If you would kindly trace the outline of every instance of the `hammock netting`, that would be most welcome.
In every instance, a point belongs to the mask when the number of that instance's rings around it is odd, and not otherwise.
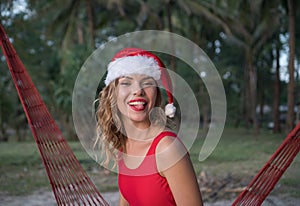
[[[271,157],[248,185],[233,203],[234,206],[252,206],[261,205],[270,192],[272,191],[275,185],[281,177],[282,175],[290,165],[299,152],[300,148],[300,123],[298,123],[296,127],[290,132],[283,142]]]
[[[275,185],[278,181],[282,175],[290,165],[299,152],[300,148],[300,122],[297,125],[290,134],[289,134],[271,157],[257,174],[250,183],[243,191],[234,202],[233,205],[261,205],[265,199],[273,189]]]
[[[32,132],[49,179],[56,201],[58,205],[108,205],[82,167],[64,138],[58,126],[51,115],[33,83],[29,75],[8,38],[2,26],[0,24],[0,31],[1,47],[6,58],[9,69],[15,85],[30,127]]]
[[[4,54],[14,83],[36,143],[50,182],[55,197],[58,205],[108,205],[82,167],[63,136],[58,126],[51,115],[33,83],[29,75],[8,38],[1,24],[0,25],[0,34],[1,46]],[[277,182],[299,152],[300,148],[300,122],[283,142],[246,188],[237,198],[232,205],[237,206],[256,206],[261,204],[272,190]]]

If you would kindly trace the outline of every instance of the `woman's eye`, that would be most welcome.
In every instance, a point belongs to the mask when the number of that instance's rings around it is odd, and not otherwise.
[[[150,82],[145,82],[144,81],[143,86],[149,87],[150,86],[154,86],[154,82],[148,81]]]
[[[120,85],[127,86],[131,85],[130,84],[130,82],[124,81],[125,82],[120,82]]]

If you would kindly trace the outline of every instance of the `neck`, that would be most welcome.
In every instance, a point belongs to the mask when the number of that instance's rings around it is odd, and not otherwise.
[[[126,121],[128,122],[124,123],[124,127],[128,138],[128,141],[146,141],[151,140],[159,134],[159,133],[164,129],[158,126],[154,126],[151,124],[138,124],[131,122]]]

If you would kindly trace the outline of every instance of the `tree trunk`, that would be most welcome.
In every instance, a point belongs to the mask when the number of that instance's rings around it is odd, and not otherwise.
[[[279,109],[280,103],[280,49],[278,44],[276,47],[276,69],[274,87],[274,100],[273,115],[274,113],[273,120],[274,124],[273,131],[275,133],[279,133],[281,132],[280,123],[280,113]]]
[[[90,0],[86,0],[87,13],[88,17],[88,25],[90,36],[90,45],[91,49],[94,49],[95,47],[95,39],[94,22],[94,18],[93,11],[92,7],[91,2]]]
[[[77,24],[77,32],[78,44],[83,45],[84,43],[83,31],[81,22],[78,21]]]
[[[201,114],[202,120],[202,128],[206,131],[208,131],[210,124],[210,114],[209,99],[209,95],[207,93],[206,88],[204,84],[205,83],[200,82],[199,89],[199,96],[201,100],[200,107]]]
[[[263,81],[260,85],[259,90],[261,92],[257,92],[259,93],[259,108],[260,106],[259,115],[259,122],[263,122],[264,120],[264,113],[265,99],[265,95],[264,90],[265,90]]]
[[[207,105],[205,103],[203,106],[202,104],[202,109],[203,125],[203,129],[206,131],[208,131],[210,123],[209,122],[209,110]]]
[[[294,5],[294,1],[292,0],[288,0],[289,20],[289,58],[288,67],[289,73],[288,94],[288,110],[286,126],[287,132],[291,131],[294,125],[294,88],[295,84],[294,73],[295,68],[294,68],[295,48],[295,22]]]
[[[6,130],[6,128],[5,124],[7,124],[3,121],[4,113],[3,115],[4,110],[1,99],[0,100],[0,142],[7,142],[8,140],[8,136]]]
[[[242,104],[243,102],[242,114],[244,118],[245,124],[245,126],[248,130],[250,127],[250,100],[250,92],[249,77],[248,66],[246,62],[244,68],[245,68],[244,75],[244,91],[242,95]]]
[[[247,65],[247,69],[249,80],[248,85],[249,83],[249,100],[248,98],[250,109],[249,107],[249,111],[255,134],[258,134],[259,132],[259,127],[256,116],[256,107],[257,89],[257,71],[255,66],[253,63],[253,56],[251,52],[252,51],[248,51],[246,55],[247,59],[246,60]]]
[[[171,1],[168,1],[166,4],[166,10],[167,16],[168,28],[169,32],[173,33],[173,25],[171,15]],[[170,67],[172,71],[176,71],[176,60],[175,56],[171,55],[170,58]],[[175,53],[174,42],[175,44],[173,37],[172,39],[172,34],[170,37],[170,41],[171,51],[172,51],[174,55]]]
[[[2,123],[0,126],[0,142],[7,142],[9,138],[4,125]]]

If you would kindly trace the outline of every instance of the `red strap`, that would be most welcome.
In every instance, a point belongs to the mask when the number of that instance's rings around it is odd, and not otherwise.
[[[155,150],[157,146],[161,139],[162,139],[167,136],[170,136],[175,138],[178,136],[174,133],[169,131],[164,131],[160,133],[153,141],[148,151],[147,155],[150,155],[155,154]]]

